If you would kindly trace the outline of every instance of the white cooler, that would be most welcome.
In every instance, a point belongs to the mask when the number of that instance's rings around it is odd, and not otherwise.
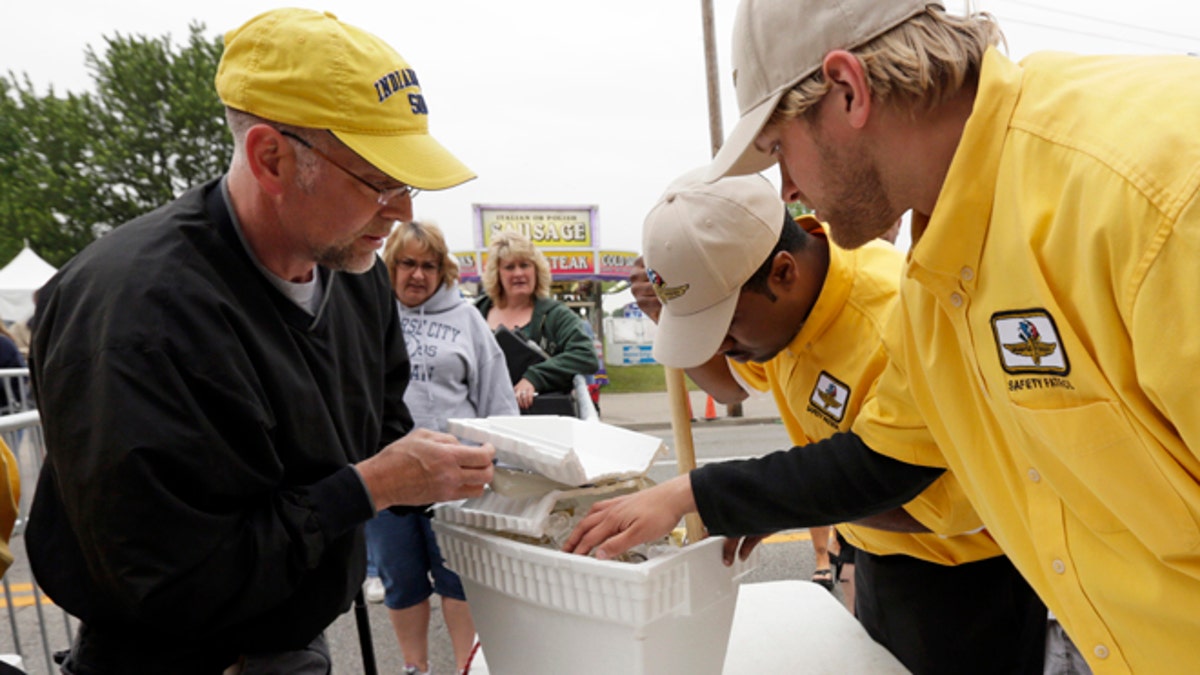
[[[750,567],[742,563],[728,568],[721,561],[722,538],[713,538],[640,563],[603,561],[519,542],[505,537],[435,518],[433,526],[447,564],[461,577],[490,672],[496,675],[519,674],[688,674],[721,673],[738,594],[739,579]]]

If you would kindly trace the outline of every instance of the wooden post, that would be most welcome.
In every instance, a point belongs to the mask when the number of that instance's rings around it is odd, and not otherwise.
[[[668,367],[664,369],[671,416],[671,421],[679,474],[686,474],[696,467],[696,462],[689,410],[688,394],[683,370]],[[688,543],[694,543],[704,538],[704,528],[698,514],[692,513],[685,516],[685,523]]]

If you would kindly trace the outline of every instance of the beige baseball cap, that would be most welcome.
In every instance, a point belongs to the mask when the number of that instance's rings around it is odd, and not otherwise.
[[[451,187],[476,177],[474,173],[428,133],[428,106],[414,69],[396,51],[376,35],[340,21],[333,13],[288,8],[266,11],[225,35],[225,47],[215,80],[218,95],[225,105],[272,121],[316,129],[327,129],[365,160],[394,179],[417,188],[433,190]]]
[[[786,214],[785,206],[771,182],[757,175],[731,177],[712,182],[705,182],[706,167],[691,171],[673,182],[648,214],[643,226],[643,258],[648,276],[662,305],[653,350],[654,359],[670,367],[687,368],[701,365],[716,353],[730,326],[742,286],[766,260],[778,242]]]
[[[819,69],[826,54],[837,49],[852,49],[868,42],[932,6],[943,7],[941,2],[926,0],[741,0],[735,19],[732,40],[733,76],[740,114],[740,119],[714,159],[707,175],[710,180],[729,175],[743,175],[762,171],[775,164],[775,159],[754,147],[754,142],[786,92]]]

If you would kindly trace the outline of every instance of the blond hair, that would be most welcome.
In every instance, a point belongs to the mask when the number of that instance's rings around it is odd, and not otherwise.
[[[550,292],[551,276],[549,264],[544,255],[527,236],[515,231],[500,231],[493,236],[488,249],[488,256],[482,279],[484,291],[498,307],[505,307],[507,303],[499,276],[499,268],[504,260],[525,260],[533,263],[537,271],[534,296],[543,298],[548,297]]]
[[[389,278],[395,283],[398,258],[405,250],[410,242],[416,243],[421,251],[434,254],[438,259],[440,271],[439,278],[439,286],[451,286],[459,280],[459,265],[450,253],[443,234],[439,227],[431,222],[401,222],[389,236],[385,245],[383,255]]]
[[[849,50],[863,65],[872,96],[879,101],[895,100],[913,107],[932,108],[949,98],[968,84],[977,82],[986,48],[1004,44],[1004,37],[993,16],[983,11],[967,17],[948,14],[942,8],[930,5],[925,11],[861,46]],[[810,114],[831,87],[819,68],[813,75],[796,84],[783,97],[768,121],[768,126]]]

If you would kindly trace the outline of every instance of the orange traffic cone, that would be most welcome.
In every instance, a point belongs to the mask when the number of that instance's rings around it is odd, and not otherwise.
[[[716,419],[717,416],[715,406],[715,402],[712,396],[708,394],[705,409],[705,419],[710,421]]]

